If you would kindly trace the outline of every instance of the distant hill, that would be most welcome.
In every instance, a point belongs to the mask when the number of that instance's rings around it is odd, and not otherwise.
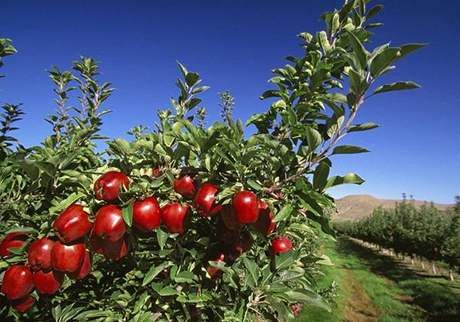
[[[391,199],[380,199],[370,195],[350,195],[336,200],[337,212],[333,217],[333,221],[354,220],[368,216],[372,213],[373,209],[380,206],[387,209],[390,208],[394,208],[396,202],[401,202],[401,200]],[[417,200],[411,200],[408,202],[414,203],[418,207],[429,202]],[[435,204],[435,206],[441,209],[446,209],[454,205],[448,204]]]

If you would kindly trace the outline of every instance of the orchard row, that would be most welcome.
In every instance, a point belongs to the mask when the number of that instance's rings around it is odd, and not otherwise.
[[[34,300],[30,293],[35,289],[41,295],[53,295],[60,289],[66,273],[73,280],[82,280],[90,273],[92,265],[92,252],[98,253],[110,260],[117,261],[129,254],[129,245],[127,235],[127,226],[123,218],[122,210],[117,203],[121,190],[129,190],[129,178],[120,171],[108,171],[94,183],[95,198],[106,203],[96,211],[93,224],[82,205],[75,203],[66,208],[55,220],[52,226],[58,240],[46,237],[33,241],[29,246],[27,252],[27,264],[16,264],[9,267],[4,274],[1,290],[16,310],[23,313],[33,306]],[[231,244],[230,251],[222,251],[211,261],[231,263],[240,255],[251,248],[253,241],[250,233],[240,231],[244,225],[251,225],[257,231],[265,236],[271,235],[276,230],[276,224],[267,203],[258,199],[253,192],[243,190],[235,193],[230,204],[222,205],[215,201],[220,188],[210,183],[205,183],[198,187],[191,176],[183,176],[173,181],[174,190],[184,198],[194,202],[171,202],[161,208],[156,198],[151,196],[135,201],[132,206],[132,221],[138,232],[149,233],[163,224],[168,232],[181,235],[186,232],[193,206],[201,217],[217,216],[217,233],[223,242]],[[29,234],[25,232],[12,232],[7,235],[0,244],[0,255],[5,258],[10,255],[10,249],[25,247]],[[277,254],[288,252],[292,247],[291,241],[285,237],[272,238],[270,253]],[[214,266],[207,266],[207,272],[210,278],[218,278],[222,273],[220,269]],[[155,168],[154,175],[158,174]]]
[[[409,201],[402,201],[393,209],[386,209],[378,208],[374,210],[371,216],[354,222],[336,223],[336,228],[341,232],[347,235],[388,248],[393,249],[397,252],[413,256],[420,256],[432,261],[441,260],[449,264],[450,268],[460,270],[460,201],[454,208],[443,211],[432,205],[425,205],[418,208]]]

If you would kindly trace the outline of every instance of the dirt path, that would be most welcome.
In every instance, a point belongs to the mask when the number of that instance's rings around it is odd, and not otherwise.
[[[406,320],[446,322],[460,321],[460,282],[456,281],[450,281],[446,275],[438,270],[435,274],[429,271],[430,267],[423,269],[418,264],[414,265],[408,260],[387,252],[383,252],[361,241],[353,239],[343,239],[341,245],[345,247],[341,250],[343,254],[352,252],[359,257],[372,274],[379,276],[388,289],[399,290],[392,294],[393,298],[399,302],[408,305],[406,309],[408,313]],[[374,308],[369,308],[370,313],[377,311],[377,315],[370,314],[366,317],[364,312],[364,319],[359,320],[353,317],[348,321],[368,321],[373,322],[386,315],[386,309],[375,302]],[[365,287],[364,292],[368,291],[371,298],[366,300],[373,302],[377,293],[373,294],[374,288],[364,283]],[[352,305],[351,309],[362,313],[358,307]],[[362,298],[361,294],[352,297]],[[356,300],[350,299],[351,304]],[[350,270],[352,277],[354,272]]]
[[[378,321],[380,313],[377,307],[374,305],[361,284],[355,277],[352,271],[346,268],[346,275],[343,281],[343,286],[347,294],[350,294],[350,298],[348,298],[345,304],[343,313],[344,317],[344,321],[349,322],[373,322]]]

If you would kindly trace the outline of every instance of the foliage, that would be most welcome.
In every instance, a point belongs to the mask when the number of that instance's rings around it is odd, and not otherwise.
[[[72,71],[50,70],[50,77],[55,87],[57,112],[47,118],[53,132],[38,146],[27,148],[6,146],[0,168],[0,215],[3,233],[20,229],[29,232],[29,241],[46,236],[55,237],[51,222],[68,206],[76,202],[83,205],[93,215],[105,203],[94,199],[93,182],[109,169],[118,169],[130,177],[130,185],[115,202],[123,208],[123,218],[128,228],[129,256],[114,263],[94,253],[91,274],[81,282],[66,278],[58,294],[52,297],[34,295],[39,304],[23,316],[33,319],[64,321],[79,320],[110,321],[185,320],[234,321],[287,319],[292,317],[291,303],[329,308],[315,288],[320,258],[316,255],[320,236],[330,232],[329,213],[334,206],[333,199],[325,193],[328,188],[341,184],[364,182],[358,175],[329,176],[332,155],[366,152],[364,148],[337,144],[349,132],[365,131],[377,127],[374,123],[354,124],[354,118],[370,96],[389,91],[414,88],[414,83],[402,82],[377,87],[379,78],[393,69],[396,61],[423,44],[410,44],[395,48],[387,44],[368,50],[373,29],[381,24],[370,21],[380,9],[379,4],[367,10],[368,0],[346,1],[342,8],[322,15],[327,29],[314,34],[304,33],[299,34],[304,51],[301,57],[288,56],[288,65],[274,70],[275,76],[269,81],[277,87],[263,93],[261,99],[276,98],[265,113],[253,115],[245,124],[256,127],[256,133],[248,135],[242,121],[232,119],[233,101],[228,92],[222,95],[223,120],[205,128],[206,112],[198,95],[206,90],[198,74],[179,64],[178,97],[171,100],[171,108],[160,110],[153,131],[141,126],[131,129],[131,141],[119,138],[107,141],[108,149],[103,153],[98,152],[95,141],[103,138],[100,134],[103,116],[109,111],[102,108],[112,92],[111,84],[98,81],[98,66],[92,58],[82,58],[74,63]],[[216,199],[220,205],[230,204],[233,195],[242,189],[251,190],[268,203],[277,225],[275,236],[288,236],[293,242],[294,250],[274,257],[269,250],[270,236],[261,236],[250,224],[241,228],[236,243],[252,240],[250,249],[224,263],[213,261],[215,254],[233,247],[219,229],[221,214],[202,219],[193,208],[185,235],[171,234],[164,227],[148,233],[141,233],[133,227],[133,202],[143,197],[154,195],[162,206],[172,201],[187,202],[171,188],[173,179],[188,174],[198,183],[210,182],[220,188]],[[2,269],[13,263],[26,261],[27,244],[0,262]],[[215,266],[224,274],[219,278],[209,278],[208,266]],[[19,315],[5,305],[0,314],[5,318]],[[2,40],[3,52],[13,53],[8,40]],[[18,120],[18,113],[7,121],[7,114],[4,124]]]
[[[355,222],[345,222],[336,224],[338,231],[353,237],[380,245],[387,248],[391,248],[400,253],[422,256],[430,260],[443,260],[453,267],[460,268],[460,214],[459,207],[443,211],[430,204],[423,205],[419,208],[415,207],[410,201],[405,200],[395,205],[394,209],[375,208],[371,216]]]

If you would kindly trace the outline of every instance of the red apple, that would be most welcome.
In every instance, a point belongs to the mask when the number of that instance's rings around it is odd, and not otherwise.
[[[188,212],[189,206],[187,205],[182,205],[176,202],[177,203],[171,203],[164,206],[161,210],[161,219],[165,224],[169,232],[183,234],[185,230],[184,225],[184,221],[186,216]]]
[[[30,293],[34,289],[33,278],[32,273],[29,268],[23,265],[11,265],[6,271],[4,275],[1,288],[1,292],[5,294],[8,300],[16,300],[24,297]]]
[[[25,239],[27,239],[28,234],[24,232],[14,232],[7,234],[0,244],[0,256],[5,257],[10,255],[10,248],[20,248],[24,246],[25,244]]]
[[[57,292],[62,284],[64,278],[64,274],[60,272],[51,271],[47,272],[42,271],[38,271],[33,273],[33,280],[36,290],[41,294],[53,295]]]
[[[227,204],[222,207],[221,213],[221,217],[227,229],[232,230],[238,230],[242,227],[241,226],[238,222],[233,208],[231,205]]]
[[[51,259],[51,255],[55,242],[47,238],[42,238],[31,243],[28,250],[28,262],[32,270],[36,271],[39,270],[49,270],[52,268]]]
[[[126,227],[124,221],[122,217],[122,210],[118,206],[114,205],[105,205],[98,210],[96,214],[93,233],[98,237],[113,242],[118,240],[122,238],[126,231]]]
[[[290,304],[290,308],[292,313],[295,317],[299,315],[301,311],[301,307],[300,304],[296,303],[292,303],[294,304]]]
[[[118,199],[120,191],[123,187],[128,190],[129,186],[129,180],[127,176],[123,173],[118,171],[109,171],[96,180],[94,187],[94,190],[96,194],[96,199],[100,200],[111,201]]]
[[[85,256],[86,249],[84,244],[80,243],[81,244],[65,245],[59,242],[55,242],[55,244],[52,250],[51,257],[52,266],[56,270],[69,273],[77,271],[80,268]]]
[[[181,195],[186,198],[191,198],[195,195],[196,189],[195,185],[192,178],[189,176],[184,176],[179,179],[175,179],[173,182],[174,190]]]
[[[129,248],[128,243],[126,238],[123,238],[115,242],[106,241],[99,238],[93,235],[90,240],[93,250],[98,253],[104,255],[108,259],[116,261],[120,260],[128,254]]]
[[[273,240],[271,245],[273,253],[278,254],[285,253],[292,249],[292,244],[291,240],[285,237],[278,237]]]
[[[134,224],[139,230],[147,232],[159,227],[161,223],[161,210],[159,205],[155,197],[148,197],[144,199],[136,201],[133,205],[133,220]]]
[[[34,305],[35,301],[34,297],[30,295],[28,295],[24,297],[16,300],[11,301],[11,304],[15,310],[21,313],[23,313],[27,311]]]
[[[152,177],[157,177],[161,175],[161,171],[159,167],[154,167],[156,168],[152,168]]]
[[[257,221],[259,213],[259,210],[257,196],[253,192],[247,191],[240,191],[235,194],[233,198],[232,203],[238,223],[243,224],[253,223]]]
[[[213,279],[220,277],[222,274],[222,270],[217,267],[212,266],[208,266],[207,269],[207,271],[210,277]],[[221,253],[215,258],[211,259],[211,261],[218,262],[225,262],[225,255],[222,253]]]
[[[83,261],[79,269],[76,271],[72,273],[70,273],[70,277],[71,277],[76,280],[80,280],[85,278],[90,272],[92,263],[91,262],[91,256],[89,252],[87,250],[86,252]]]
[[[215,205],[216,195],[219,191],[217,187],[209,183],[204,183],[198,191],[195,197],[194,201],[194,205],[202,217],[206,217],[215,213],[216,213],[223,208],[219,205]]]
[[[53,223],[53,227],[61,241],[66,243],[74,241],[83,237],[89,232],[91,228],[91,224],[88,218],[88,214],[84,211],[82,206],[78,204],[72,204],[61,213]]]
[[[268,206],[268,204],[263,201],[259,201],[259,216],[257,220],[253,225],[253,226],[257,231],[263,235],[267,236],[274,232],[276,228],[276,224],[274,220],[273,215],[271,211]]]

